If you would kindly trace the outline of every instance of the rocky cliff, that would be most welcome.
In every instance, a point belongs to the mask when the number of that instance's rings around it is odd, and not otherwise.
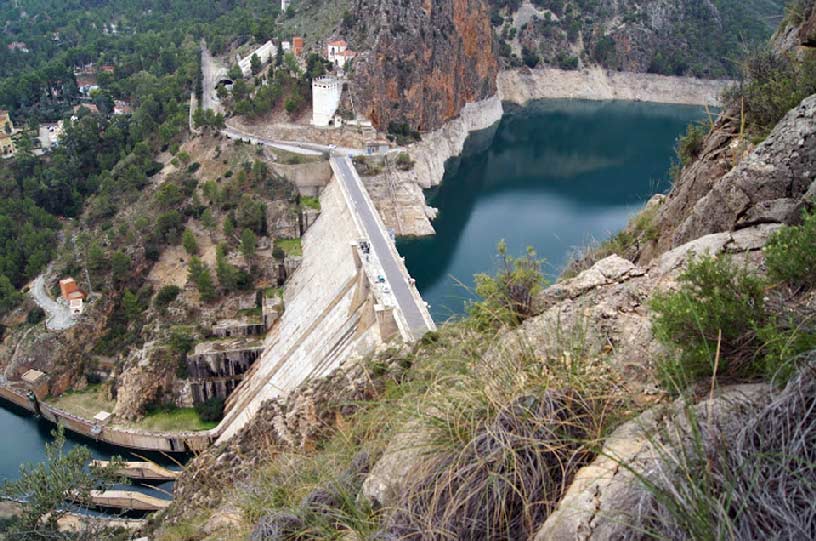
[[[746,41],[755,45],[767,40],[782,15],[784,2],[779,0],[765,2],[736,0],[681,2],[670,0],[604,0],[593,2],[570,0],[526,0],[522,1],[490,0],[492,20],[500,37],[502,61],[506,64],[532,66],[539,63],[570,69],[595,64],[615,70],[717,78],[735,74],[738,68],[733,60],[743,48]]]
[[[357,110],[372,120],[378,128],[386,130],[391,123],[406,124],[412,130],[427,131],[439,128],[447,121],[457,116],[466,103],[482,100],[496,93],[495,79],[498,69],[494,39],[486,3],[482,0],[446,0],[433,2],[425,0],[357,0],[354,9],[358,21],[357,38],[370,46],[370,51],[355,61],[352,89]]]

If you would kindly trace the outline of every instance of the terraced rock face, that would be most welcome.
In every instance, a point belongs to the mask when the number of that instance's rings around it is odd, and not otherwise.
[[[447,121],[457,116],[466,103],[485,99],[495,93],[498,64],[488,8],[484,0],[356,0],[355,11],[359,25],[360,41],[369,44],[371,51],[355,61],[353,90],[355,107],[381,129],[387,129],[390,123],[405,123],[412,130],[427,131],[439,128]]]

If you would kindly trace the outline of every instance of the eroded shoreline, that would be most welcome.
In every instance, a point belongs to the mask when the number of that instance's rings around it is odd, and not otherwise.
[[[609,100],[636,101],[683,105],[718,106],[722,92],[732,82],[720,80],[707,80],[623,72],[609,72],[597,67],[579,71],[568,71],[548,68],[532,70],[526,69],[509,70],[498,73],[498,93],[489,99],[467,105],[458,116],[439,129],[423,135],[423,140],[407,148],[415,167],[410,171],[390,171],[383,175],[363,179],[384,221],[399,236],[426,236],[435,234],[432,222],[437,210],[427,206],[423,190],[437,185],[442,181],[448,161],[462,153],[466,139],[473,133],[497,126],[505,111],[504,104],[524,106],[536,100],[557,99],[568,99],[602,101]],[[486,136],[488,146],[491,133]]]

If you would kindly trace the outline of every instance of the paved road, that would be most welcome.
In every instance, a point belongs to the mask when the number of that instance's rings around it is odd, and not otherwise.
[[[375,215],[376,210],[369,204],[369,200],[364,196],[362,182],[356,174],[349,158],[345,157],[333,156],[332,160],[335,165],[335,170],[339,172],[339,180],[343,183],[351,197],[353,203],[375,255],[382,265],[386,279],[396,299],[399,308],[402,312],[412,333],[418,338],[425,334],[430,329],[417,302],[417,298],[413,295],[403,273],[400,268],[402,261],[398,261],[388,244],[392,242],[377,222]]]
[[[33,282],[30,288],[29,293],[33,299],[46,313],[46,327],[50,330],[59,331],[67,329],[71,327],[77,323],[77,319],[72,315],[68,306],[54,301],[48,294],[45,287],[44,275],[39,275]]]

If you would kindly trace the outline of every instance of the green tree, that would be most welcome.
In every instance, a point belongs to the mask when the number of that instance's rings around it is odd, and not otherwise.
[[[131,265],[131,260],[129,256],[120,250],[116,250],[112,255],[110,265],[113,279],[115,283],[119,283],[125,280],[129,273]]]
[[[185,229],[184,233],[182,237],[182,245],[187,253],[191,255],[197,255],[199,250],[197,242],[195,236],[190,229]]]
[[[193,256],[190,261],[188,269],[188,277],[196,286],[199,292],[201,300],[205,302],[210,302],[216,298],[216,293],[209,267],[197,257]]]
[[[121,459],[115,459],[107,468],[87,467],[93,458],[89,449],[83,446],[78,446],[66,451],[63,430],[61,426],[53,432],[54,440],[45,446],[46,460],[33,465],[21,465],[19,479],[11,481],[6,480],[0,489],[0,499],[14,501],[25,500],[25,505],[20,507],[20,513],[7,521],[3,538],[12,541],[42,541],[59,540],[88,541],[97,540],[104,541],[114,539],[114,532],[99,523],[89,523],[78,533],[60,531],[57,522],[71,510],[65,504],[66,494],[72,494],[75,502],[82,508],[90,507],[90,495],[92,490],[111,488],[126,481],[116,474],[117,468],[121,467]]]
[[[19,303],[22,297],[6,275],[4,274],[0,274],[0,314],[7,312]]]
[[[230,68],[228,72],[228,77],[235,82],[243,79],[243,74],[240,68],[237,64],[233,64]]]
[[[131,322],[137,320],[141,315],[144,310],[144,306],[142,305],[141,301],[137,295],[129,289],[126,289],[122,299],[122,304],[126,319]]]
[[[103,269],[106,264],[105,254],[98,242],[94,241],[90,245],[87,252],[87,265],[90,271],[98,272]]]
[[[210,208],[206,208],[202,214],[201,219],[202,224],[206,228],[211,231],[215,228],[216,224],[215,218]]]
[[[244,229],[242,232],[240,242],[240,250],[246,262],[251,262],[256,253],[257,241],[256,235],[249,229]]]
[[[223,230],[225,235],[229,238],[234,234],[235,226],[233,219],[229,216],[227,216],[224,221]]]
[[[228,262],[226,256],[227,252],[225,247],[223,244],[219,244],[216,248],[216,274],[219,282],[222,288],[227,291],[232,291],[237,289],[238,274],[236,268]]]
[[[250,59],[250,63],[251,71],[253,75],[257,75],[262,69],[263,65],[261,60],[257,54],[253,53]]]

